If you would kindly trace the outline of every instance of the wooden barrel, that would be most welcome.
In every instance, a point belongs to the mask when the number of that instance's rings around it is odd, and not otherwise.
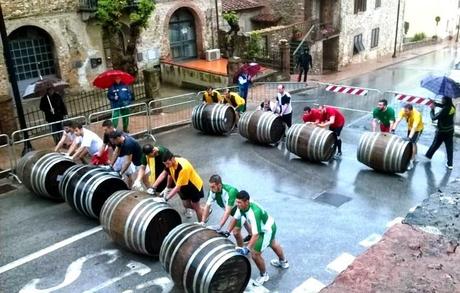
[[[70,206],[78,212],[89,217],[98,218],[102,207],[105,202],[114,192],[122,190],[128,190],[126,183],[119,177],[110,173],[104,168],[85,165],[77,165],[68,169],[64,174],[59,184],[59,190],[62,196]]]
[[[247,286],[251,273],[251,267],[247,258],[239,254],[235,250],[235,246],[231,241],[212,230],[196,224],[186,223],[178,226],[171,231],[165,239],[160,251],[160,261],[163,267],[170,275],[173,281],[187,292],[201,293],[204,292],[243,292]]]
[[[196,106],[193,110],[192,115],[192,124],[194,128],[208,134],[219,134],[217,135],[225,134],[229,132],[234,128],[236,121],[236,114],[235,110],[231,106],[224,104],[201,104]]]
[[[16,170],[17,175],[28,189],[37,195],[59,201],[63,201],[63,199],[59,192],[59,182],[66,170],[75,165],[75,162],[61,154],[49,151],[32,151],[23,156],[18,163]]]
[[[286,136],[286,149],[304,159],[315,162],[325,161],[329,161],[335,153],[337,138],[335,134],[331,131],[311,124],[294,124],[289,129]]]
[[[389,133],[367,132],[362,135],[359,144],[357,152],[357,159],[364,164],[378,171],[390,173],[402,173],[406,171],[412,155],[412,143],[404,140],[398,136]]]
[[[116,192],[108,198],[101,210],[100,219],[102,227],[111,237],[117,243],[135,252],[149,255],[158,256],[161,245],[165,237],[172,229],[181,224],[181,217],[177,211],[173,209],[170,205],[164,202],[158,203],[151,195],[136,191],[128,191],[124,190]]]
[[[251,112],[245,112],[240,118],[238,124],[238,128],[240,135],[244,137],[253,142],[263,144],[270,144],[279,142],[283,135],[285,131],[285,127],[280,117],[276,115],[271,112],[257,111]]]

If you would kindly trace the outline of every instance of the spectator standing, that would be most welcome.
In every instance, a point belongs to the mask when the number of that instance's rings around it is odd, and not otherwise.
[[[43,111],[45,115],[45,119],[48,123],[52,123],[51,126],[51,132],[57,132],[53,134],[53,139],[56,145],[58,144],[61,138],[62,122],[61,124],[59,121],[62,121],[68,114],[66,106],[61,96],[57,93],[53,87],[49,87],[45,95],[41,98],[39,107],[41,111]],[[55,122],[59,122],[59,123],[53,123]]]
[[[435,121],[437,120],[437,130],[433,141],[430,147],[425,155],[430,160],[434,154],[443,142],[445,144],[446,150],[447,162],[446,166],[449,170],[453,170],[453,148],[454,126],[454,120],[456,112],[456,109],[452,102],[452,99],[444,96],[441,104],[434,102],[430,105],[431,109],[430,115],[432,120]],[[435,108],[440,106],[441,110],[435,114]]]
[[[248,73],[243,71],[238,77],[237,79],[238,83],[239,95],[243,98],[245,102],[243,108],[243,112],[246,112],[247,98],[250,82],[250,77]]]
[[[302,73],[304,76],[303,82],[307,82],[307,75],[309,70],[312,66],[312,57],[309,52],[309,48],[305,48],[303,52],[298,56],[297,61],[296,67],[299,68],[298,82],[301,82]]]
[[[112,110],[113,108],[112,120],[115,128],[118,128],[118,123],[120,116],[122,117],[123,131],[128,133],[129,119],[129,115],[130,113],[129,108],[125,108],[133,102],[133,96],[128,86],[121,82],[121,78],[117,77],[115,80],[115,82],[108,90],[107,96],[110,101]]]

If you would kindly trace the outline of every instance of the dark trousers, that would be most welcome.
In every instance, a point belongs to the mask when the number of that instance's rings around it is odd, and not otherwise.
[[[62,130],[63,130],[61,121],[60,123],[49,122],[54,124],[51,124],[51,130],[53,133],[53,139],[56,145],[58,144],[61,138],[62,134]]]
[[[281,117],[282,121],[286,124],[288,128],[290,128],[292,124],[292,113],[290,113],[288,114],[282,115]]]
[[[247,100],[248,90],[249,88],[245,86],[240,86],[239,89],[239,94],[245,101],[245,103],[243,107],[242,112],[245,112],[246,110]]]
[[[302,75],[304,72],[304,77],[303,82],[306,82],[307,80],[307,76],[309,69],[307,68],[300,67],[299,71],[298,82],[302,81],[301,80]]]
[[[447,161],[447,165],[452,166],[453,164],[453,138],[454,132],[441,132],[437,131],[435,135],[434,139],[430,147],[425,155],[427,158],[431,159],[434,154],[438,149],[441,145],[443,142],[445,145],[446,149]]]

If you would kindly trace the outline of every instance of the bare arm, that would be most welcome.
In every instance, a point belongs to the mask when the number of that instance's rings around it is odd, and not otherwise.
[[[232,208],[230,206],[226,206],[223,216],[221,218],[220,222],[219,224],[221,229],[224,226],[228,219],[231,213]]]
[[[203,222],[204,223],[207,218],[209,214],[210,209],[210,205],[208,204],[207,203],[203,209],[202,217],[201,222]]]
[[[318,126],[322,127],[326,127],[331,125],[335,123],[335,116],[331,116],[329,120],[325,122],[321,123],[318,124]]]
[[[398,126],[401,120],[401,118],[397,118],[395,122],[393,124],[391,128],[391,130],[396,130],[396,129]]]
[[[155,182],[154,182],[152,186],[153,188],[157,188],[160,183],[168,176],[166,170],[164,170],[158,177]],[[168,179],[168,184],[169,182],[169,177]],[[169,186],[169,185],[170,184],[166,185]]]
[[[372,132],[375,132],[377,127],[377,120],[376,119],[372,119]]]
[[[255,245],[259,237],[259,234],[252,234],[251,238],[247,246],[249,250],[250,248],[251,252],[253,249],[252,249]]]
[[[145,174],[145,171],[146,167],[142,165],[141,165],[138,171],[138,174],[136,180],[137,181],[143,182],[142,181]]]
[[[66,134],[62,135],[60,140],[56,146],[54,150],[54,152],[58,152],[60,148],[61,148],[64,143],[66,139],[66,135],[64,135]]]
[[[80,146],[72,157],[73,161],[74,160],[78,158],[81,158],[87,154],[87,152],[88,152],[86,147],[84,146]]]
[[[181,187],[180,186],[176,186],[168,193],[170,194],[166,195],[165,200],[167,201],[171,199],[179,192]]]
[[[120,171],[120,175],[123,175],[127,170],[132,162],[132,159],[133,155],[131,154],[129,155],[127,155],[125,161],[124,159],[124,163]]]
[[[120,148],[118,147],[117,146],[114,152],[113,151],[111,162],[110,160],[110,165],[113,167],[115,163],[118,158],[120,152]]]

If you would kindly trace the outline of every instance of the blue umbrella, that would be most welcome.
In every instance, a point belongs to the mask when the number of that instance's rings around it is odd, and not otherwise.
[[[451,98],[455,98],[460,97],[460,86],[453,80],[445,76],[428,76],[421,81],[421,86],[438,95],[446,96]]]

